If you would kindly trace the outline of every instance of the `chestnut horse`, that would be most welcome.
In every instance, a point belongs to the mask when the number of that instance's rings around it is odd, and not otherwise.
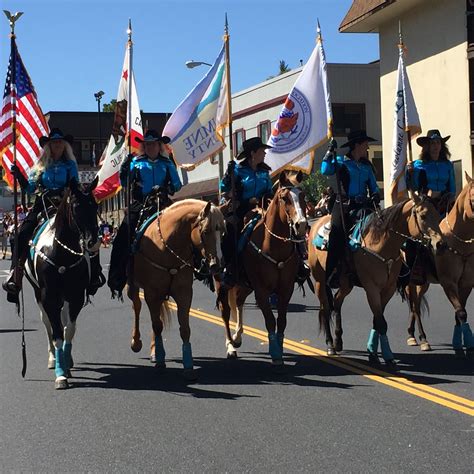
[[[384,309],[395,292],[402,263],[400,251],[403,242],[411,238],[417,239],[421,238],[436,249],[441,249],[443,240],[439,226],[439,214],[429,199],[415,195],[412,199],[406,200],[377,213],[372,214],[362,231],[362,245],[352,253],[356,275],[367,296],[368,302],[373,314],[373,325],[367,346],[370,361],[378,362],[377,354],[379,341],[381,346],[383,359],[390,364],[395,364],[387,335],[387,323],[384,316]],[[330,220],[331,216],[325,216],[314,223],[311,229],[309,244],[309,264],[316,283],[315,287],[320,303],[319,319],[321,328],[324,328],[328,355],[334,355],[343,349],[342,334],[341,310],[345,297],[353,290],[354,282],[343,270],[340,279],[340,286],[331,305],[328,296],[329,289],[326,285],[325,268],[327,252],[318,249],[313,243],[320,227]],[[332,309],[336,320],[335,343],[333,339],[330,324]]]
[[[193,294],[193,273],[195,269],[193,263],[193,247],[198,250],[208,263],[211,273],[217,272],[220,268],[219,261],[221,236],[225,229],[224,217],[219,209],[211,203],[193,199],[187,199],[176,203],[165,209],[146,229],[138,244],[137,250],[133,258],[132,270],[129,275],[127,295],[132,300],[135,317],[135,321],[132,333],[131,349],[138,353],[142,346],[139,328],[139,316],[142,307],[139,292],[140,287],[144,290],[144,298],[150,311],[155,347],[156,367],[165,368],[165,353],[162,337],[163,328],[169,315],[167,301],[170,296],[176,301],[180,333],[183,342],[182,349],[184,376],[192,381],[195,377],[190,339],[189,312]]]
[[[446,253],[435,257],[436,268],[438,277],[430,274],[426,284],[418,286],[411,284],[407,287],[410,309],[410,325],[408,330],[409,336],[407,340],[408,346],[417,345],[415,334],[415,321],[418,325],[420,336],[420,349],[425,350],[431,350],[421,320],[421,301],[428,288],[430,283],[440,283],[455,311],[455,323],[452,341],[453,348],[457,356],[472,358],[474,354],[474,339],[467,318],[466,304],[474,285],[474,180],[466,173],[467,184],[463,188],[450,212],[440,223],[441,230],[447,241],[448,249]],[[464,354],[463,342],[466,350]]]
[[[302,179],[302,173],[284,172],[279,176],[279,187],[267,209],[251,234],[247,245],[239,257],[248,282],[240,281],[231,290],[224,290],[217,281],[218,302],[225,327],[227,358],[237,358],[236,348],[240,347],[243,330],[243,306],[247,297],[254,291],[257,304],[265,317],[265,325],[268,332],[269,352],[274,366],[283,366],[283,349],[284,333],[287,322],[287,308],[292,295],[299,264],[298,244],[304,243],[308,226],[305,211],[304,192],[298,187]],[[276,321],[272,311],[269,299],[272,294],[276,294],[278,299],[277,307],[278,317]],[[235,335],[231,335],[229,323],[231,313],[238,320]]]

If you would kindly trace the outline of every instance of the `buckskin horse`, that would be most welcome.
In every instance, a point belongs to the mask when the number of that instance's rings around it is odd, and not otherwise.
[[[384,210],[371,214],[366,224],[362,229],[360,247],[352,253],[355,272],[360,284],[364,288],[373,316],[373,328],[370,333],[367,348],[370,362],[378,362],[378,347],[380,343],[383,358],[387,364],[395,365],[394,357],[390,348],[387,332],[387,323],[384,316],[385,307],[396,290],[397,280],[402,263],[400,251],[402,244],[408,239],[420,239],[425,243],[429,243],[437,251],[442,251],[444,246],[439,224],[439,214],[428,198],[414,195],[413,198],[391,206]],[[316,283],[315,287],[320,303],[319,319],[321,328],[324,328],[328,355],[333,355],[343,350],[341,309],[345,298],[353,289],[354,281],[343,271],[341,275],[339,288],[332,302],[327,294],[331,290],[326,286],[325,267],[327,252],[319,249],[313,243],[320,228],[330,220],[331,216],[324,216],[313,224],[310,232],[309,245],[309,264]],[[333,312],[336,324],[334,341],[331,332],[331,316]]]
[[[46,221],[36,234],[30,245],[30,250],[26,264],[26,275],[33,287],[37,303],[40,309],[41,318],[46,328],[49,341],[49,351],[48,368],[55,368],[55,389],[67,389],[72,363],[72,342],[76,328],[76,321],[85,301],[86,289],[90,280],[90,256],[99,250],[97,211],[98,206],[92,194],[98,179],[82,190],[74,179],[70,182],[60,203],[55,217]]]
[[[406,343],[412,347],[418,344],[415,337],[415,321],[418,325],[421,350],[431,350],[421,319],[421,303],[430,283],[440,283],[455,311],[455,324],[453,332],[452,345],[457,357],[462,358],[466,356],[471,359],[474,357],[474,339],[467,318],[466,304],[474,285],[474,180],[466,173],[466,184],[457,198],[453,208],[440,222],[440,229],[447,242],[448,251],[435,257],[436,270],[437,276],[429,274],[426,285],[418,285],[410,284],[406,290],[408,295],[410,310],[410,325],[408,330],[409,336]],[[463,344],[466,349],[464,353]]]
[[[241,346],[243,330],[243,306],[247,297],[254,291],[257,304],[263,314],[269,342],[269,352],[274,366],[283,366],[283,355],[284,333],[287,323],[287,308],[293,292],[300,258],[297,247],[300,243],[304,243],[308,226],[305,211],[304,193],[299,187],[303,174],[284,171],[279,175],[279,187],[268,207],[250,235],[248,243],[239,258],[241,259],[243,271],[248,282],[241,278],[231,290],[225,290],[217,281],[218,303],[225,327],[227,358],[237,358],[236,348]],[[278,301],[277,306],[278,316],[275,320],[269,299],[272,294],[276,294]],[[235,334],[231,334],[229,322],[232,315],[237,321]]]
[[[144,299],[150,311],[154,340],[154,349],[157,368],[166,368],[162,331],[169,319],[168,297],[172,297],[176,303],[178,320],[182,342],[182,357],[184,369],[184,377],[189,380],[194,380],[196,376],[193,366],[193,359],[190,338],[189,313],[193,294],[193,274],[195,270],[193,262],[193,246],[206,260],[212,273],[219,271],[220,246],[221,236],[225,229],[224,217],[219,209],[211,203],[193,199],[186,199],[170,206],[157,216],[146,229],[139,241],[132,263],[132,270],[129,274],[127,295],[132,301],[135,317],[132,333],[131,349],[138,353],[142,346],[139,328],[139,319],[141,308],[139,288],[144,289]]]

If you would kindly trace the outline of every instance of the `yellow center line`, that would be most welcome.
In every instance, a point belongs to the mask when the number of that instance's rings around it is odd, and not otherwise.
[[[371,380],[397,389],[432,402],[452,409],[470,416],[474,416],[474,401],[421,383],[415,382],[401,376],[397,376],[376,368],[370,367],[360,362],[340,356],[328,356],[325,351],[316,348],[287,338],[285,338],[284,343],[285,348],[299,354],[314,357],[321,361],[367,378]],[[198,319],[224,327],[224,324],[221,318],[197,309],[191,308],[190,315]],[[264,342],[268,342],[268,336],[267,332],[250,326],[244,325],[244,332],[248,335]],[[170,307],[176,311],[177,307],[174,302],[168,301]],[[235,323],[231,322],[231,327],[235,329]]]

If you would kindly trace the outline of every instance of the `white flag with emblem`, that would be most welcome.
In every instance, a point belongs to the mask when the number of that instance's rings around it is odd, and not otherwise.
[[[273,129],[267,144],[274,148],[267,150],[265,161],[272,169],[274,175],[291,164],[295,167],[310,173],[313,163],[313,151],[329,139],[332,135],[332,114],[326,62],[321,36],[319,34],[316,46],[294,85],[285,102]]]

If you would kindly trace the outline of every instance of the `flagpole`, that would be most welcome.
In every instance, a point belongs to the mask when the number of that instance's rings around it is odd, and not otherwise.
[[[24,12],[17,12],[12,15],[9,11],[3,10],[8,19],[11,30],[10,36],[11,40],[11,62],[12,66],[11,73],[10,91],[12,110],[12,135],[13,157],[13,165],[15,168],[15,173],[13,173],[14,212],[14,247],[12,259],[16,259],[17,265],[16,271],[19,271],[18,266],[18,209],[17,211],[18,201],[17,193],[18,187],[18,183],[16,175],[17,171],[17,155],[16,134],[17,130],[16,95],[16,61],[15,28],[15,23]],[[22,318],[22,358],[23,362],[22,373],[23,378],[26,373],[27,362],[26,357],[26,347],[24,327],[25,322],[24,315],[24,307],[23,305]],[[18,316],[20,313],[20,304],[18,300],[17,305]]]
[[[127,108],[128,106],[127,115],[127,126],[128,130],[126,131],[127,135],[128,152],[127,161],[132,153],[131,134],[132,106],[131,102],[132,100],[132,55],[133,51],[131,19],[129,17],[128,30],[127,28],[128,39],[127,46],[129,55],[128,56],[129,61],[128,68],[128,97]],[[130,217],[131,195],[131,191],[130,172],[127,173],[126,192],[127,220],[128,236],[128,248],[130,248],[131,242],[131,230]]]

